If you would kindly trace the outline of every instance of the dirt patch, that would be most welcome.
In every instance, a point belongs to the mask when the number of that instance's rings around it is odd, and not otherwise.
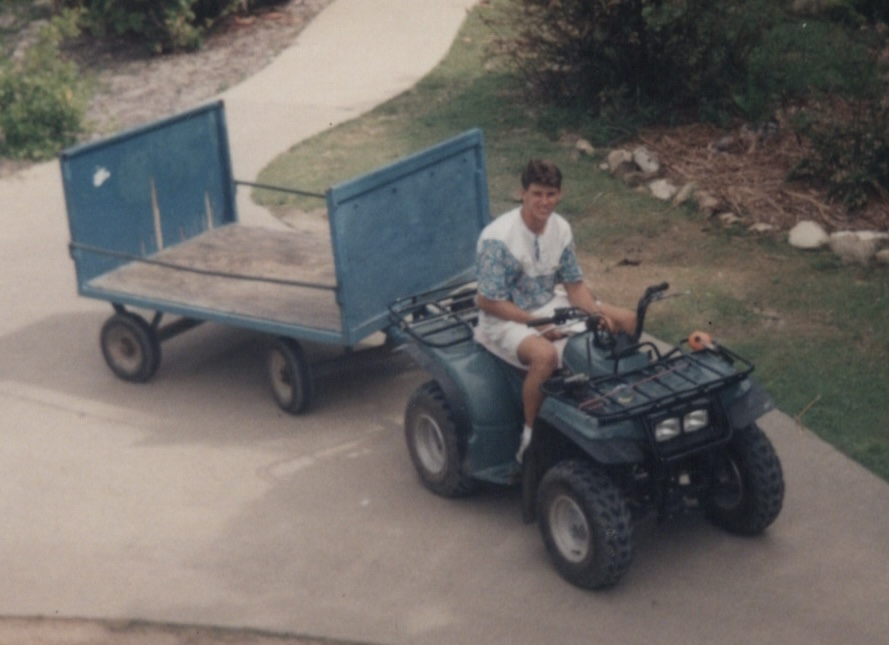
[[[810,151],[805,141],[780,124],[758,129],[743,124],[728,130],[707,124],[694,124],[680,127],[648,129],[638,140],[656,153],[663,164],[666,173],[679,187],[688,182],[695,182],[700,190],[708,192],[719,200],[721,211],[734,213],[747,225],[763,222],[785,232],[804,219],[819,222],[828,230],[889,230],[889,204],[875,198],[867,207],[851,213],[841,206],[829,201],[823,188],[809,183],[788,181],[788,174]]]
[[[142,47],[123,42],[100,43],[85,38],[69,47],[68,52],[81,66],[96,75],[97,92],[86,113],[86,125],[90,132],[89,138],[95,138],[171,115],[204,102],[253,75],[268,64],[284,49],[289,46],[317,13],[330,4],[333,0],[293,0],[258,11],[250,16],[232,16],[221,23],[208,35],[202,48],[196,52],[153,56]]]

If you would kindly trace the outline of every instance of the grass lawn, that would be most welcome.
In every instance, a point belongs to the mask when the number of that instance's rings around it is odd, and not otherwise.
[[[759,237],[723,228],[684,208],[671,207],[628,189],[600,169],[602,155],[584,156],[573,148],[577,137],[585,134],[583,127],[563,131],[558,122],[524,105],[516,81],[488,61],[485,51],[492,35],[480,18],[492,8],[486,3],[473,10],[445,61],[416,87],[366,115],[296,146],[264,170],[259,181],[321,192],[329,186],[476,126],[484,130],[492,214],[503,212],[517,202],[519,172],[530,156],[548,157],[560,165],[565,175],[565,195],[559,211],[571,220],[588,282],[606,299],[632,307],[646,285],[669,280],[672,292],[684,295],[654,306],[648,320],[648,330],[664,340],[676,341],[695,329],[706,329],[727,346],[751,359],[757,366],[756,375],[786,413],[889,482],[889,269],[841,265],[828,251],[803,252],[789,248],[782,235]],[[320,203],[258,191],[256,199],[283,209],[316,209]]]

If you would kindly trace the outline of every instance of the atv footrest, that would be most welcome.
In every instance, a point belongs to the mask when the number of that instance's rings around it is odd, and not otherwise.
[[[521,480],[522,474],[522,466],[517,462],[497,465],[477,472],[472,476],[478,479],[492,483],[502,485],[512,485],[517,483]]]

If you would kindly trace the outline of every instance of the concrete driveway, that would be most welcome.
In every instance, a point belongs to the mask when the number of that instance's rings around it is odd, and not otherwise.
[[[783,460],[788,488],[784,511],[765,536],[751,540],[725,535],[694,515],[661,527],[647,521],[638,527],[636,557],[628,575],[609,593],[586,593],[565,583],[548,563],[536,526],[522,525],[517,491],[491,490],[459,503],[428,494],[415,477],[403,442],[401,420],[407,395],[425,378],[400,354],[335,357],[319,370],[317,407],[309,416],[291,417],[279,411],[266,388],[261,337],[209,324],[164,345],[163,365],[153,382],[138,387],[115,379],[102,361],[96,337],[111,307],[76,297],[58,165],[49,162],[0,181],[0,439],[0,615],[66,620],[0,620],[0,642],[101,642],[77,636],[97,627],[73,618],[250,628],[247,632],[202,631],[209,642],[255,642],[279,632],[374,643],[877,643],[889,632],[889,487],[782,414],[773,412],[763,423]],[[250,179],[273,156],[312,133],[353,116],[413,83],[443,56],[471,0],[336,0],[271,68],[225,95],[237,177]],[[244,217],[260,224],[268,219],[259,209],[243,204]],[[332,56],[318,54],[344,39],[353,45]],[[124,635],[105,626],[111,642],[124,642]],[[315,347],[316,358],[331,359],[329,348]],[[156,633],[142,642],[169,642]],[[311,96],[292,90],[312,86]]]

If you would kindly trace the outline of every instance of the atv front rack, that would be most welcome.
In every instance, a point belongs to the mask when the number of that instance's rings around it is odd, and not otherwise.
[[[640,368],[589,379],[576,375],[572,377],[556,377],[548,380],[542,388],[546,394],[574,404],[579,409],[595,417],[602,422],[612,422],[671,409],[700,398],[742,380],[755,369],[749,361],[722,347],[700,351],[690,352],[680,344],[669,353]]]
[[[396,327],[418,342],[428,346],[441,348],[455,345],[472,339],[478,318],[478,308],[475,300],[476,290],[472,283],[465,283],[438,289],[397,300],[389,306],[390,322]]]

